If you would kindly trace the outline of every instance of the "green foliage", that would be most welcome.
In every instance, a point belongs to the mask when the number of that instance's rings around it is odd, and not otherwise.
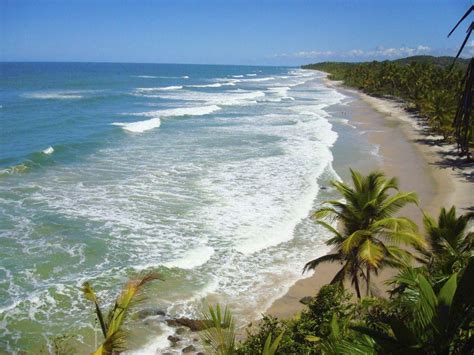
[[[125,349],[125,332],[123,328],[124,323],[132,307],[144,299],[144,291],[149,284],[156,280],[161,280],[160,274],[149,272],[128,281],[124,286],[121,292],[117,299],[105,318],[100,306],[98,298],[95,292],[89,283],[85,282],[82,290],[86,299],[94,303],[95,308],[95,312],[99,321],[104,339],[103,343],[99,347],[94,353],[96,355],[117,353]]]
[[[414,267],[407,262],[397,264],[400,272],[387,282],[393,286],[390,299],[367,297],[354,302],[348,292],[339,284],[325,285],[300,314],[293,319],[282,320],[266,315],[256,330],[248,331],[247,339],[237,348],[237,354],[260,354],[270,340],[277,336],[281,337],[277,354],[424,354],[428,355],[449,354],[471,354],[474,347],[474,259],[472,255],[472,234],[467,231],[471,215],[457,216],[455,208],[442,209],[437,220],[425,215],[425,225],[428,248],[420,244],[413,244],[421,254],[416,257],[420,266]],[[341,202],[337,210],[328,208],[317,211],[318,217],[336,213],[347,216],[348,207]],[[345,193],[345,204],[350,202],[354,205],[362,201],[351,195],[351,188],[341,184],[339,189]],[[357,244],[357,241],[345,242],[344,236],[328,224],[327,228],[333,232],[332,242],[344,239],[342,243]],[[384,227],[392,231],[399,221],[393,221],[389,223],[385,220]],[[356,176],[353,182],[357,189],[364,185],[361,178]],[[366,237],[363,233],[354,239]],[[322,261],[331,261],[334,255]]]
[[[220,355],[230,355],[235,354],[235,325],[231,311],[226,307],[223,314],[218,303],[214,309],[210,304],[208,313],[203,314],[205,323],[213,325],[203,330],[199,334],[204,345],[210,353]]]
[[[284,334],[284,330],[272,343],[272,336],[273,335],[269,334],[265,343],[264,348],[262,352],[262,355],[274,355],[276,352],[278,348],[280,342]]]
[[[265,343],[270,336],[273,338],[277,336],[281,337],[278,349],[277,354],[318,354],[323,353],[324,347],[330,345],[322,341],[330,336],[336,337],[340,330],[345,331],[347,327],[338,324],[348,321],[356,306],[350,302],[351,297],[349,293],[342,288],[336,285],[327,285],[321,288],[318,294],[307,306],[297,318],[288,320],[281,321],[271,316],[264,316],[257,330],[254,332],[248,330],[247,339],[238,347],[238,354],[257,354],[262,353]]]
[[[473,213],[457,216],[455,206],[448,210],[442,208],[437,220],[425,214],[423,220],[426,234],[426,238],[430,246],[430,252],[425,254],[424,262],[430,270],[433,275],[441,279],[445,278],[454,272],[457,272],[465,268],[469,259],[472,255],[472,250],[474,243],[474,233],[468,231],[468,223],[473,217]]]
[[[344,279],[350,279],[355,289],[357,297],[361,299],[360,284],[360,277],[365,278],[367,295],[370,295],[370,277],[372,272],[376,273],[385,266],[396,266],[406,264],[411,257],[410,253],[397,245],[404,244],[421,249],[425,247],[424,239],[418,234],[416,224],[406,218],[392,216],[404,206],[411,203],[417,203],[417,197],[414,192],[398,192],[398,181],[394,178],[389,179],[379,172],[373,172],[365,176],[356,171],[351,170],[352,186],[340,181],[331,182],[343,199],[326,201],[326,206],[313,213],[318,223],[330,231],[334,236],[326,243],[336,249],[334,253],[323,256],[308,262],[303,270],[313,269],[323,262],[340,262],[342,267],[330,283],[342,285]],[[341,231],[337,231],[329,222],[339,222]],[[330,219],[324,222],[323,218]]]
[[[223,314],[221,311],[220,305],[218,303],[215,308],[210,305],[209,306],[208,312],[203,314],[204,323],[211,325],[199,333],[202,342],[210,354],[225,355],[233,355],[239,353],[235,346],[235,337],[236,337],[234,320],[231,311],[226,307]],[[270,331],[261,349],[260,348],[253,354],[274,355],[278,348],[285,331],[281,331],[274,341],[272,341],[272,334]]]
[[[413,108],[423,116],[433,131],[443,136],[445,140],[456,140],[463,154],[469,154],[469,146],[473,145],[472,127],[473,123],[471,114],[472,104],[467,106],[462,127],[466,127],[461,134],[455,120],[463,84],[467,81],[464,74],[470,61],[466,59],[458,59],[453,67],[453,57],[442,57],[418,56],[393,61],[354,63],[325,62],[303,66],[303,68],[319,70],[329,73],[329,79],[344,81],[346,85],[357,88],[371,95],[397,97],[403,99],[407,104],[407,108]]]
[[[389,328],[383,329],[375,329],[366,325],[351,326],[354,330],[372,338],[382,352],[390,354],[467,354],[472,348],[472,341],[474,286],[472,272],[474,272],[474,259],[471,258],[464,274],[458,281],[458,273],[453,273],[437,292],[429,281],[422,273],[417,273],[412,283],[411,282],[392,304],[397,311],[384,322]]]

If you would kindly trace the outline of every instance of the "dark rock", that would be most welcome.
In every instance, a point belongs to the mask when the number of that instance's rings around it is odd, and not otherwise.
[[[328,190],[328,187],[323,186],[319,188],[322,190]]]
[[[144,319],[151,316],[165,316],[166,314],[167,313],[163,310],[158,308],[147,308],[137,312],[137,318],[140,319]]]
[[[309,304],[313,299],[314,298],[310,296],[306,296],[302,298],[298,301],[301,303],[305,305]]]
[[[193,339],[194,342],[198,342],[200,340],[196,338],[193,338]]]
[[[197,349],[192,345],[190,345],[182,349],[182,352],[185,353],[190,353],[195,351]]]
[[[186,329],[182,327],[176,329],[176,334],[180,335],[186,332]]]
[[[180,341],[181,339],[178,337],[170,335],[167,339],[172,343],[174,344]]]
[[[206,354],[202,352],[198,352],[197,355],[204,355]]]
[[[209,322],[204,320],[199,320],[191,319],[184,317],[182,318],[170,319],[166,320],[166,322],[168,326],[177,327],[181,326],[189,328],[192,331],[200,331],[208,328],[213,325]]]

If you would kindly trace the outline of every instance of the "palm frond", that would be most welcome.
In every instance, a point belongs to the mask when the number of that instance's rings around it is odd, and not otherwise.
[[[372,235],[372,234],[370,230],[357,230],[345,239],[341,246],[342,247],[341,249],[343,253],[347,254],[353,249],[359,246],[360,246],[361,242]]]
[[[272,343],[272,335],[270,332],[266,340],[263,351],[262,350],[262,355],[274,355],[284,334],[285,331],[282,331]]]
[[[412,203],[418,205],[418,197],[416,193],[412,192],[399,192],[394,195],[388,198],[380,207],[379,212],[383,217],[387,216],[392,215],[397,212],[403,207],[408,204]]]
[[[309,270],[313,270],[320,264],[326,262],[342,262],[343,259],[341,254],[337,253],[332,253],[334,254],[330,254],[324,255],[318,258],[313,260],[306,263],[303,269],[303,273],[307,272]]]
[[[98,299],[95,293],[95,292],[89,282],[85,282],[83,285],[82,291],[83,291],[85,298],[93,302],[95,307],[95,312],[99,321],[99,322],[103,336],[106,337],[107,331],[107,327],[105,323],[102,311],[99,304]]]
[[[125,285],[121,293],[117,298],[105,321],[99,306],[97,298],[93,289],[87,281],[83,286],[83,291],[86,298],[94,303],[104,337],[104,341],[94,353],[98,355],[103,354],[108,354],[125,350],[125,340],[126,334],[122,327],[127,316],[133,306],[138,302],[144,299],[144,291],[147,285],[153,281],[157,280],[161,280],[161,276],[155,272],[149,272],[138,276],[137,278],[129,280]]]
[[[235,325],[232,314],[229,308],[226,306],[223,314],[218,303],[215,308],[211,305],[209,305],[208,312],[203,314],[204,323],[212,325],[199,333],[199,334],[204,345],[210,353],[220,355],[231,355],[235,353]]]
[[[372,268],[377,269],[380,263],[384,256],[383,248],[378,245],[370,240],[366,240],[361,246],[358,254],[361,260],[366,264],[371,266]]]

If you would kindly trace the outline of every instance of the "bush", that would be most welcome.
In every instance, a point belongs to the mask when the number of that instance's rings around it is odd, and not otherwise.
[[[318,294],[296,318],[289,320],[280,320],[274,317],[268,316],[264,316],[261,323],[256,331],[247,330],[247,339],[241,343],[238,349],[238,354],[257,354],[261,353],[266,339],[271,332],[273,338],[285,331],[276,354],[321,354],[321,345],[317,339],[320,338],[326,338],[330,332],[330,324],[334,313],[339,320],[347,320],[351,313],[354,312],[356,306],[350,303],[351,295],[341,287],[334,285],[327,285],[321,288]]]

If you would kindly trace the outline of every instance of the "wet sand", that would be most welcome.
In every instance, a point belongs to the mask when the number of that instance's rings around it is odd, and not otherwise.
[[[348,104],[337,108],[340,117],[345,119],[365,136],[368,142],[378,147],[378,159],[368,156],[365,162],[355,161],[349,166],[338,166],[338,160],[347,159],[334,153],[334,166],[339,175],[346,181],[348,177],[347,171],[349,167],[368,173],[368,167],[373,165],[390,177],[395,176],[399,178],[399,183],[401,191],[417,191],[420,201],[420,207],[412,206],[403,209],[399,214],[411,218],[421,226],[422,210],[432,215],[437,215],[440,208],[455,205],[460,213],[465,213],[474,207],[474,191],[472,183],[474,179],[473,164],[460,166],[454,152],[454,145],[439,145],[441,137],[430,135],[420,119],[404,111],[400,102],[372,97],[357,91],[344,87],[338,82],[326,80],[327,85],[335,88],[354,100]],[[340,267],[337,263],[319,265],[311,277],[297,281],[284,296],[274,301],[265,313],[282,318],[291,318],[305,306],[298,301],[303,297],[316,295],[322,286],[328,284]],[[386,292],[385,280],[394,274],[394,270],[386,269],[373,279],[378,294],[382,295]],[[344,140],[344,135],[340,134],[339,140]]]

